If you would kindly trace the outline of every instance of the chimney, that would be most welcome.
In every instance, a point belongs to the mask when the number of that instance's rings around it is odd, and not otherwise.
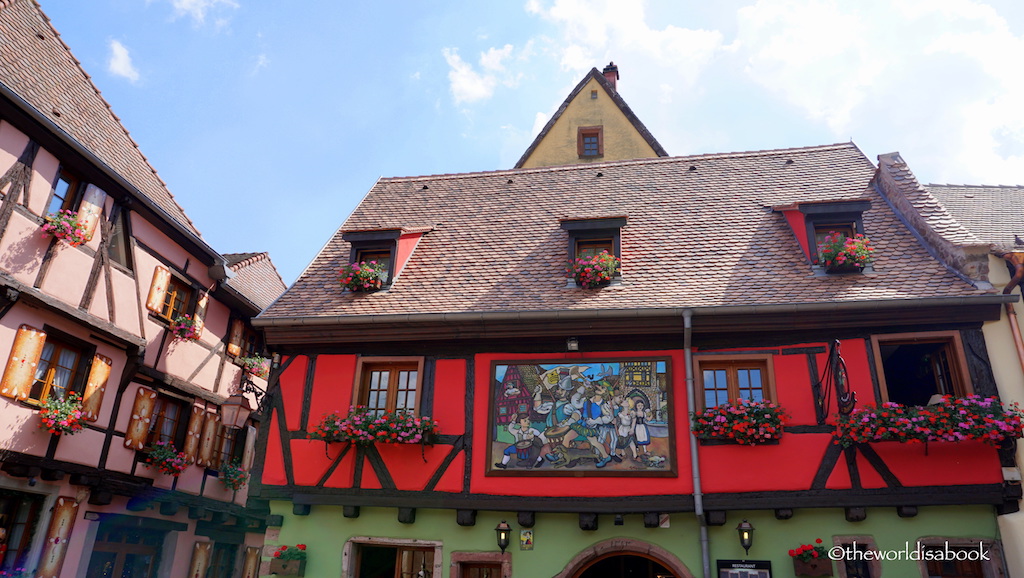
[[[613,89],[617,90],[616,86],[619,76],[618,69],[614,62],[611,62],[603,69],[603,73],[605,77],[611,85]]]

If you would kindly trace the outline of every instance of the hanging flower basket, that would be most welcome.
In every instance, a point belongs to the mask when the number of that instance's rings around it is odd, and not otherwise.
[[[236,363],[252,376],[263,378],[267,378],[269,374],[269,359],[258,355],[253,356],[243,357],[236,358]]]
[[[348,441],[359,444],[388,443],[429,443],[438,432],[438,423],[429,417],[419,417],[403,411],[378,413],[364,406],[351,406],[347,416],[343,416],[337,413],[325,415],[315,430],[309,433],[309,438],[330,442]]]
[[[235,459],[227,464],[223,464],[220,468],[218,477],[225,488],[234,491],[239,491],[246,485],[249,479],[249,473],[242,467],[239,459]]]
[[[726,440],[739,444],[750,445],[776,442],[782,436],[784,425],[790,416],[779,406],[769,401],[752,401],[741,399],[706,409],[700,413],[692,412],[692,430],[698,439],[709,440]]]
[[[49,214],[44,217],[45,222],[42,226],[43,236],[46,237],[51,236],[64,241],[73,247],[76,247],[89,241],[91,237],[87,235],[86,224],[79,221],[79,217],[77,212],[68,210],[63,210],[58,212]]]
[[[874,248],[870,246],[870,240],[862,234],[857,234],[853,237],[848,237],[842,233],[832,231],[826,236],[818,247],[818,252],[820,263],[829,273],[839,273],[859,271],[872,262]]]
[[[590,258],[580,258],[571,262],[567,268],[568,272],[579,286],[586,289],[592,289],[608,285],[618,273],[620,268],[620,260],[606,251],[602,251],[601,253]]]
[[[379,290],[383,285],[388,266],[375,260],[347,264],[341,267],[339,274],[340,282],[343,288],[355,292],[370,292]]]
[[[182,473],[188,466],[188,460],[187,455],[183,452],[178,452],[172,443],[167,441],[159,441],[152,444],[148,445],[144,451],[145,455],[144,461],[147,467],[154,468],[164,474],[176,477]]]
[[[201,332],[200,322],[189,314],[185,314],[175,318],[170,323],[170,329],[176,341],[196,341],[200,338]]]
[[[998,398],[972,395],[964,398],[944,396],[940,403],[927,406],[909,406],[888,402],[879,405],[869,404],[835,420],[835,442],[847,447],[856,443],[891,441],[918,443],[933,441],[957,441],[976,440],[998,447],[1005,439],[1019,439],[1023,436],[1024,414],[1015,403],[1005,410]]]
[[[67,394],[62,398],[52,394],[43,404],[39,411],[40,421],[40,427],[55,435],[72,435],[82,429],[82,402],[81,397],[78,393],[72,392]]]

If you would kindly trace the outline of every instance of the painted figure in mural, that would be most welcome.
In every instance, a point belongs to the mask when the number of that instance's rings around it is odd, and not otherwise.
[[[519,467],[532,468],[542,465],[546,455],[550,461],[554,458],[549,450],[548,441],[544,433],[533,427],[528,416],[519,416],[513,413],[510,423],[506,426],[508,431],[516,441],[504,450],[501,462],[495,463],[495,467],[502,469],[508,468],[513,455],[518,459],[515,466]]]
[[[637,398],[635,402],[635,427],[634,432],[636,444],[644,455],[650,452],[648,448],[651,442],[650,431],[646,423],[651,419],[652,415],[650,410],[646,408],[643,400]]]
[[[628,399],[619,407],[619,412],[616,417],[618,438],[616,445],[615,453],[621,458],[625,457],[625,448],[631,449],[632,454],[632,458],[635,462],[638,458],[638,450],[635,442],[636,414],[633,399]]]
[[[593,388],[586,392],[591,396],[583,401],[581,410],[573,413],[574,422],[569,425],[570,430],[563,439],[562,445],[567,448],[575,438],[584,438],[589,444],[592,450],[600,456],[595,466],[599,468],[605,467],[612,459],[598,438],[600,432],[599,426],[611,417],[605,414],[603,410],[604,397],[601,392]]]
[[[622,458],[615,453],[618,440],[617,426],[616,417],[619,411],[623,398],[620,391],[616,390],[611,397],[602,404],[602,417],[598,424],[598,441],[604,446],[606,453],[613,460],[620,463]]]

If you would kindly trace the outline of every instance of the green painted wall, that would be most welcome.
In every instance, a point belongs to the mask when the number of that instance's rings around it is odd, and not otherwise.
[[[692,514],[672,514],[670,528],[644,529],[640,514],[624,516],[624,526],[614,526],[612,515],[600,516],[599,530],[591,532],[579,531],[577,515],[536,514],[533,551],[520,551],[517,541],[519,528],[515,513],[480,512],[474,527],[458,527],[452,510],[418,510],[415,524],[402,524],[397,521],[397,509],[363,508],[359,518],[344,518],[340,507],[315,506],[310,516],[294,516],[288,502],[271,502],[271,511],[285,517],[277,544],[307,543],[309,555],[306,576],[341,577],[342,550],[349,537],[358,536],[444,541],[443,577],[448,575],[450,553],[454,551],[497,551],[494,527],[504,518],[513,528],[513,541],[511,547],[513,576],[545,578],[557,573],[582,550],[610,538],[623,537],[649,542],[672,552],[685,563],[696,576],[701,576],[698,524]],[[830,547],[834,536],[871,535],[880,550],[903,549],[907,541],[913,546],[916,539],[929,536],[998,538],[997,525],[993,509],[986,506],[921,508],[918,517],[898,518],[894,508],[869,508],[867,520],[855,523],[846,523],[842,509],[797,510],[790,520],[776,520],[771,511],[730,512],[725,526],[709,528],[713,569],[715,559],[741,559],[745,557],[738,543],[736,525],[745,517],[755,528],[754,543],[748,559],[772,561],[774,578],[794,576],[788,550],[819,537]],[[917,563],[912,561],[887,561],[882,564],[886,576],[918,576]]]

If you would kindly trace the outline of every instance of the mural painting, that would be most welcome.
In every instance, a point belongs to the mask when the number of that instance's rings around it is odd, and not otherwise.
[[[574,360],[562,363],[540,362],[493,363],[488,474],[553,475],[577,475],[580,471],[604,475],[673,475],[675,467],[670,417],[668,359]]]

